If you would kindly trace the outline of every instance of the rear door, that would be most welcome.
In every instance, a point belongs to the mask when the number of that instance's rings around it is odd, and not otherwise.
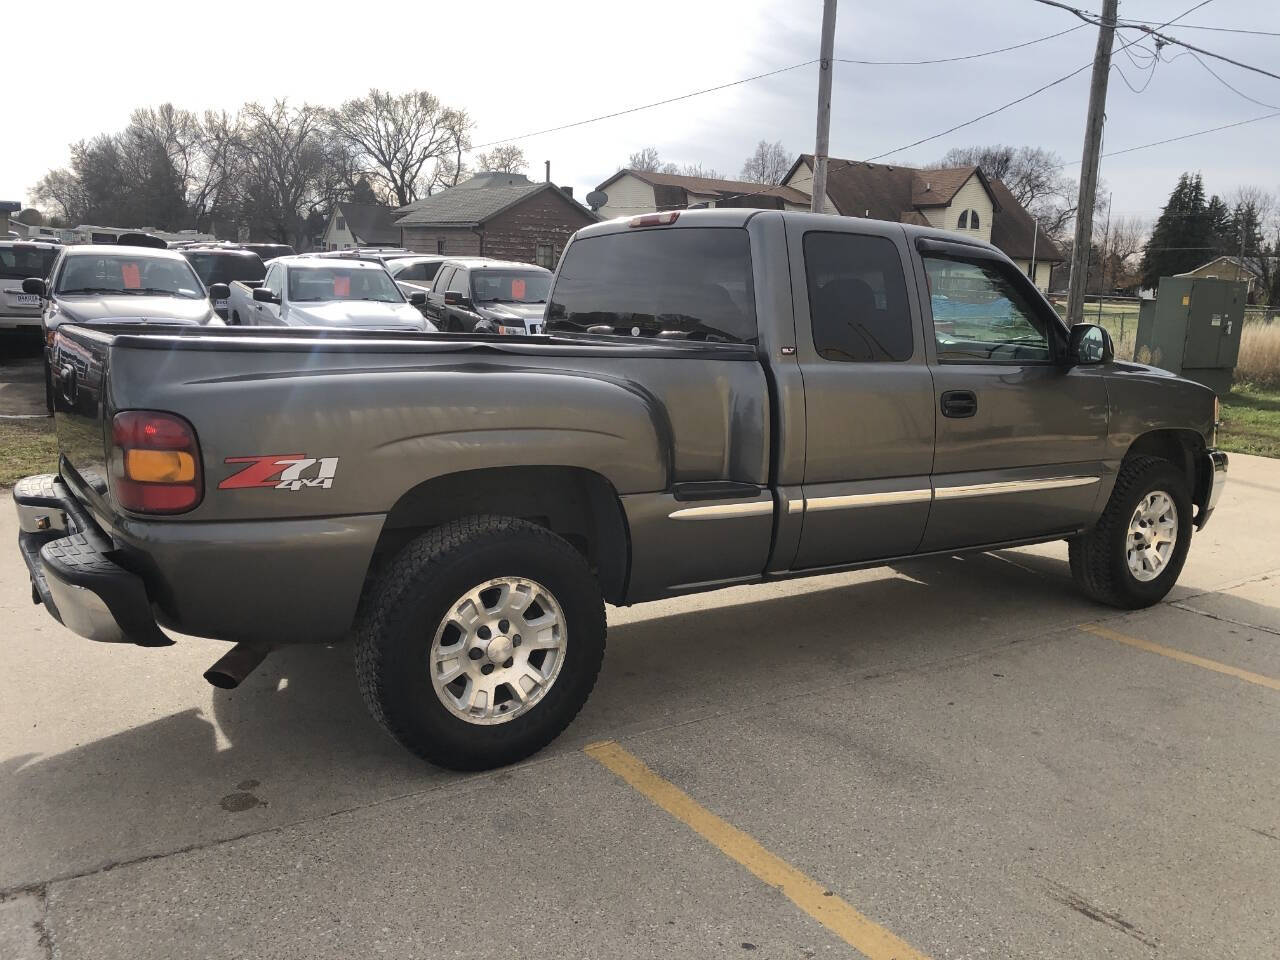
[[[933,374],[937,432],[933,471],[934,500],[921,550],[941,550],[1072,532],[1089,521],[1099,489],[1108,420],[1108,404],[1102,366],[1071,367],[1060,361],[1066,346],[1066,330],[1054,311],[1012,264],[984,250],[922,239],[922,292],[931,329],[928,346]]]
[[[933,387],[925,354],[918,299],[905,232],[898,225],[850,221],[850,228],[805,218],[788,219],[788,240],[796,323],[796,352],[804,383],[806,430],[802,532],[793,568],[806,569],[909,554],[916,550],[925,529],[931,498],[929,477],[934,447]]]
[[[446,318],[444,303],[444,294],[449,282],[457,268],[453,266],[445,266],[438,271],[428,295],[426,306],[428,315],[433,318],[442,321],[441,328],[443,329],[443,322]]]

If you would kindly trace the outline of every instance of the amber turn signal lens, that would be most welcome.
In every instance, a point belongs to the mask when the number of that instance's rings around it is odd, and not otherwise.
[[[195,477],[195,461],[191,454],[184,451],[171,451],[136,449],[130,449],[125,452],[125,474],[132,481],[147,482],[175,483],[192,481]]]

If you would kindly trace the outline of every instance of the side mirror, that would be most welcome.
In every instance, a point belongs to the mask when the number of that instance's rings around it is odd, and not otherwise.
[[[444,304],[450,306],[455,306],[460,305],[463,298],[458,292],[452,291],[446,291],[444,295]]]
[[[209,298],[215,301],[228,299],[230,295],[229,285],[225,283],[214,283],[209,288]]]
[[[22,282],[22,291],[26,294],[39,296],[43,298],[47,297],[47,285],[45,280],[40,278],[25,278]]]
[[[277,302],[276,298],[271,291],[261,287],[253,289],[252,294],[254,300],[258,302],[269,303]]]
[[[1096,324],[1081,323],[1071,327],[1068,349],[1068,360],[1075,365],[1093,365],[1111,362],[1114,358],[1114,346],[1112,338],[1106,329]]]
[[[426,293],[419,291],[409,294],[408,301],[412,306],[423,306],[426,302]]]

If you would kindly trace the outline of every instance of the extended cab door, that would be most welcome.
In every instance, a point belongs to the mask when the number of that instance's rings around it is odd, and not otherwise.
[[[265,302],[254,300],[252,304],[254,308],[253,317],[255,325],[271,326],[283,324],[282,316],[283,306],[281,302]],[[278,301],[283,301],[285,269],[281,264],[274,264],[268,270],[263,281],[262,288],[271,292]]]
[[[909,554],[917,549],[925,528],[931,497],[929,478],[934,448],[934,399],[919,317],[918,291],[911,272],[911,255],[902,226],[869,222],[842,223],[799,217],[788,219],[788,243],[796,321],[796,354],[803,377],[807,423],[801,534],[793,568],[806,569]]]
[[[1089,522],[1099,488],[1108,421],[1108,400],[1101,366],[1070,366],[1064,362],[1067,330],[1052,308],[1014,266],[988,250],[921,238],[919,243],[930,333],[928,347],[933,374],[937,420],[933,481],[935,497],[921,550],[938,550],[1072,532]]]

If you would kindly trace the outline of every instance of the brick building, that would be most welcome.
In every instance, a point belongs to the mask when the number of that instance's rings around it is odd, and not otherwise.
[[[521,174],[483,173],[453,188],[415,202],[395,211],[404,247],[418,252],[451,255],[481,255],[500,259],[533,263],[553,269],[569,237],[577,230],[601,219],[580,204],[566,191],[549,182],[533,183]]]

